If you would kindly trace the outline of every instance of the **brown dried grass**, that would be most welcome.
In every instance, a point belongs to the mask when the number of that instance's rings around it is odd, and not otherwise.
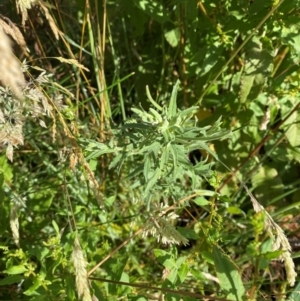
[[[21,66],[19,62],[13,54],[11,46],[11,42],[8,37],[3,30],[2,24],[0,22],[0,79],[3,85],[9,86],[11,90],[18,98],[22,98],[22,88],[25,87],[25,79],[23,74],[21,70]]]

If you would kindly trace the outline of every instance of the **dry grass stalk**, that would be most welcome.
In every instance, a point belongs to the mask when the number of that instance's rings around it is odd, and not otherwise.
[[[284,261],[285,268],[287,276],[287,280],[290,286],[294,286],[296,279],[297,274],[295,270],[295,266],[291,256],[292,249],[290,244],[281,227],[277,224],[275,222],[269,214],[265,209],[256,199],[243,182],[242,184],[250,197],[255,212],[265,211],[266,220],[265,223],[265,228],[267,232],[271,237],[275,234],[276,239],[273,245],[273,250],[280,250],[284,251],[280,259]]]
[[[22,14],[22,24],[24,27],[25,23],[25,22],[28,18],[28,14],[27,10],[28,10],[34,5],[36,1],[34,0],[19,0],[16,2],[17,6],[17,12]]]
[[[71,64],[76,66],[77,67],[81,69],[84,69],[85,71],[89,71],[89,69],[85,67],[85,66],[81,64],[75,59],[68,59],[61,57],[53,57],[63,63]]]
[[[20,247],[19,240],[19,225],[18,214],[20,206],[16,204],[12,204],[10,212],[10,225],[13,237],[13,239],[17,247]]]
[[[24,52],[28,51],[27,50],[26,43],[23,35],[17,26],[7,18],[3,16],[0,15],[0,17],[3,19],[0,19],[0,27],[6,34],[11,36],[18,45],[20,45]]]
[[[54,35],[57,40],[59,39],[59,34],[60,32],[58,28],[55,23],[54,19],[52,17],[49,13],[48,8],[45,6],[47,5],[46,3],[42,1],[38,1],[39,6],[41,7],[44,12],[45,16],[48,21],[50,27]]]
[[[25,22],[28,18],[28,10],[34,5],[39,5],[42,10],[43,11],[51,29],[54,34],[55,37],[58,41],[60,32],[57,26],[56,25],[54,20],[50,14],[48,8],[46,7],[50,5],[46,2],[34,0],[18,0],[17,3],[17,12],[22,14],[22,24],[24,27],[25,23]]]
[[[92,297],[91,297],[88,279],[88,276],[86,268],[87,263],[86,263],[83,252],[81,248],[80,243],[78,239],[78,237],[76,237],[74,242],[72,256],[73,264],[75,269],[76,281],[76,286],[79,299],[85,301],[92,301]]]
[[[22,99],[22,89],[25,85],[25,81],[24,76],[21,70],[21,67],[18,61],[13,54],[11,50],[11,44],[9,39],[5,33],[0,28],[0,79],[3,84],[10,87],[11,91],[19,98]]]

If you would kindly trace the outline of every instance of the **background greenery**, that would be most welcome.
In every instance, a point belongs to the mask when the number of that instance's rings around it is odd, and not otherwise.
[[[0,27],[15,40],[14,48],[16,56],[28,66],[25,72],[26,80],[46,97],[52,112],[42,119],[48,128],[40,127],[33,113],[33,101],[43,101],[30,96],[28,88],[24,93],[26,105],[22,111],[24,144],[14,149],[13,162],[3,154],[0,159],[1,204],[0,209],[1,256],[0,263],[0,300],[201,300],[204,296],[211,300],[271,300],[300,300],[295,288],[289,286],[289,276],[283,263],[277,260],[288,248],[272,248],[273,237],[265,230],[267,217],[264,211],[254,212],[249,191],[285,232],[293,249],[292,255],[297,268],[300,166],[299,66],[300,52],[299,26],[300,0],[265,1],[253,0],[203,0],[49,1],[18,1],[1,2]],[[1,93],[1,110],[5,109],[13,127],[19,120],[13,114],[14,100]],[[90,272],[88,286],[80,280],[86,277],[86,270]],[[26,44],[22,44],[15,27],[19,28]],[[247,185],[249,192],[244,189],[241,181]]]

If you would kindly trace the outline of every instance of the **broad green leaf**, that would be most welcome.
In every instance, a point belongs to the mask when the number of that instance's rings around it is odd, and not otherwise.
[[[277,169],[266,166],[261,166],[258,170],[256,174],[253,175],[252,180],[253,186],[257,188],[255,188],[255,193],[258,200],[264,205],[268,204],[268,202],[270,202],[276,197],[283,194],[284,192],[284,186],[282,180],[279,175]]]
[[[181,284],[185,281],[186,278],[189,271],[189,268],[187,263],[185,262],[181,264],[178,270],[178,276],[180,280]]]
[[[2,186],[4,182],[10,182],[13,176],[12,168],[8,163],[8,158],[7,160],[6,156],[0,156],[0,174],[3,174],[4,178],[4,180],[0,182],[0,183]]]
[[[1,280],[0,281],[0,286],[9,285],[16,283],[19,283],[23,278],[24,280],[24,277],[20,275],[11,275]]]
[[[94,159],[90,160],[89,159],[88,165],[89,163],[89,166],[92,171],[96,171],[98,165],[98,161],[96,160],[92,160]]]
[[[300,145],[300,120],[299,115],[297,111],[295,111],[290,117],[287,121],[286,124],[288,124],[284,129],[286,130],[285,135],[292,147],[299,147]]]
[[[174,269],[172,268],[177,268],[177,265],[175,260],[172,256],[171,258],[165,260],[163,264],[164,266],[170,270]]]
[[[180,227],[178,227],[176,228],[179,233],[183,236],[188,239],[192,239],[195,240],[199,239],[199,237],[193,229],[191,229]]]
[[[214,259],[213,254],[209,251],[201,251],[201,255],[205,261],[206,260],[209,263],[213,265],[214,265]]]
[[[247,100],[249,101],[254,100],[259,94],[261,90],[265,83],[266,77],[271,72],[271,68],[273,63],[273,57],[270,50],[265,45],[259,38],[255,36],[247,45],[247,50],[245,55],[246,65],[245,63],[244,73],[241,78],[240,95],[240,102],[244,104]],[[267,46],[269,44],[266,42]]]
[[[159,249],[154,249],[153,251],[155,256],[159,262],[160,263],[165,266],[166,266],[166,261],[171,259],[172,257],[172,256],[169,252]],[[175,265],[170,266],[172,267]]]
[[[241,301],[244,294],[245,290],[241,277],[235,265],[223,254],[219,250],[215,245],[213,251],[214,262],[218,278],[220,282],[220,286],[227,296],[226,298],[230,300]]]
[[[285,26],[282,27],[281,34],[282,40],[284,44],[291,46],[291,49],[294,56],[298,59],[299,59],[300,55],[300,38],[298,33],[299,31],[298,24],[296,25],[292,25],[287,27]]]
[[[177,267],[172,267],[174,268],[169,269],[171,268],[168,268],[170,271],[167,278],[172,284],[175,284],[178,278],[178,271]]]

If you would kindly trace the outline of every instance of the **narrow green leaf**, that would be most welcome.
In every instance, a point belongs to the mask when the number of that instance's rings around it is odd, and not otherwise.
[[[52,220],[52,224],[54,228],[56,233],[59,234],[59,228],[55,220]]]
[[[115,167],[117,167],[118,172],[120,172],[122,166],[124,161],[125,161],[126,157],[126,153],[120,153],[122,154],[118,154],[113,160],[110,164],[109,167],[109,169],[111,169]]]
[[[86,160],[88,160],[92,159],[97,158],[104,154],[115,153],[116,151],[116,149],[111,149],[107,147],[101,150],[97,150],[92,152],[91,154],[86,157]]]
[[[151,178],[148,182],[144,193],[146,197],[148,194],[149,196],[150,191],[153,187],[159,178],[161,174],[161,171],[158,167],[154,172],[153,176]]]
[[[145,156],[145,158],[144,162],[143,171],[144,177],[146,181],[148,180],[148,176],[151,170],[151,161],[149,155]]]
[[[162,148],[162,152],[160,160],[160,169],[162,170],[167,163],[168,163],[170,150],[170,143],[169,143],[164,147]]]
[[[161,144],[159,142],[155,141],[149,145],[146,145],[140,149],[137,153],[138,154],[148,153],[153,152],[157,152],[161,146]]]
[[[160,105],[155,102],[151,95],[148,85],[146,87],[146,94],[148,98],[148,99],[154,107],[160,111],[164,110],[163,109]]]
[[[211,196],[220,195],[214,191],[211,190],[197,189],[196,188],[195,193],[196,193],[201,196],[208,196],[213,197]]]
[[[168,118],[170,119],[176,115],[177,111],[177,95],[179,87],[180,82],[178,79],[177,81],[173,88],[169,105],[168,110]]]
[[[150,111],[157,122],[161,122],[163,121],[162,117],[157,111],[152,108],[149,108],[149,112]]]

